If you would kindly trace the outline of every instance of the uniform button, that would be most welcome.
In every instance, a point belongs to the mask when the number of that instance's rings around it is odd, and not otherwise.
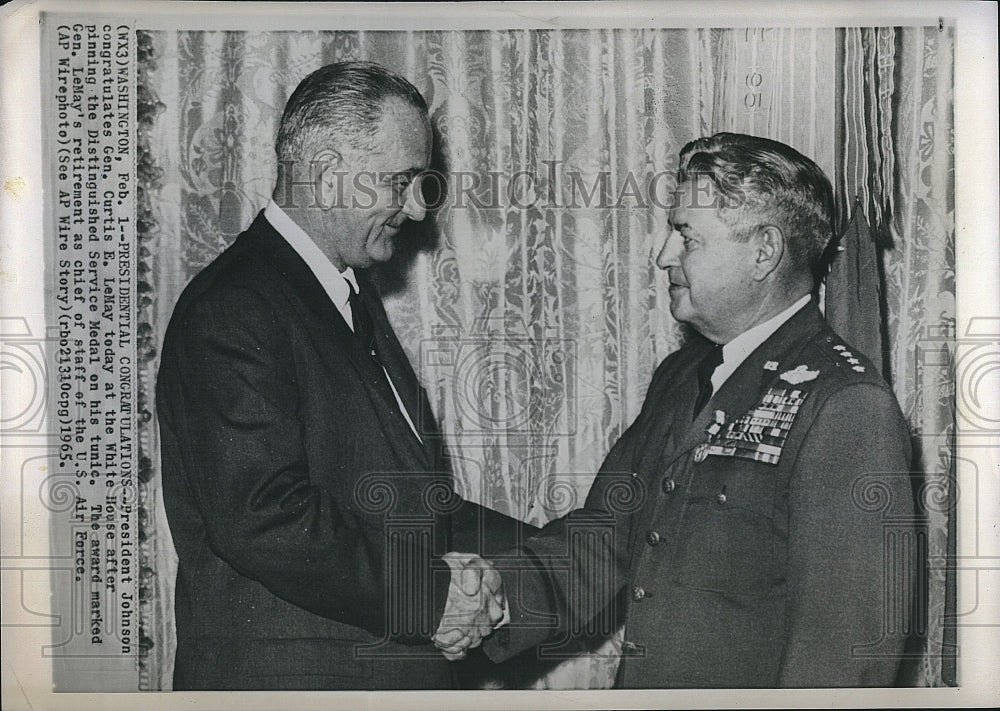
[[[649,531],[646,537],[647,541],[650,546],[656,546],[661,540],[661,536],[655,531]]]
[[[674,491],[676,487],[674,480],[670,478],[664,478],[661,485],[663,493],[670,493]]]
[[[724,493],[718,493],[715,498],[716,502],[721,505],[726,503],[727,499],[726,494]]]
[[[632,472],[631,474],[632,478],[636,478],[638,477],[638,473],[636,472]]]
[[[639,601],[643,600],[646,596],[646,593],[643,587],[639,586],[633,586],[632,591],[634,600]]]

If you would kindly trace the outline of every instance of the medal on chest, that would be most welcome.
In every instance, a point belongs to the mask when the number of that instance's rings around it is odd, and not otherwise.
[[[725,412],[716,409],[713,422],[706,428],[707,440],[694,449],[694,462],[702,462],[709,456],[733,457],[775,465],[779,463],[788,434],[793,425],[801,407],[809,395],[808,390],[800,387],[770,387],[753,407],[737,419],[727,422]],[[802,371],[797,369],[794,376],[782,379],[802,382]],[[806,380],[814,379],[818,371],[807,371]]]

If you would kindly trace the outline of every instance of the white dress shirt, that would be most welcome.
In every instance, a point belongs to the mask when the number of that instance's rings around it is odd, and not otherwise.
[[[319,281],[325,292],[341,314],[349,327],[353,330],[353,312],[349,301],[350,289],[347,282],[351,283],[355,291],[359,291],[357,279],[352,268],[348,267],[342,272],[335,267],[310,236],[295,222],[272,200],[268,202],[264,210],[264,217],[292,247],[304,261]],[[399,409],[413,433],[422,442],[419,434],[411,419],[389,374],[383,367],[387,380],[394,395]]]
[[[744,332],[723,346],[723,361],[714,371],[712,377],[713,391],[717,392],[722,385],[752,352],[772,335],[782,325],[809,302],[811,296],[807,294],[786,309],[770,319]]]

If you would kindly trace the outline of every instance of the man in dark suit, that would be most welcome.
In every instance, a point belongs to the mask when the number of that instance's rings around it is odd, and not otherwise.
[[[404,689],[453,687],[453,667],[429,641],[445,617],[486,634],[502,617],[491,586],[500,582],[485,563],[487,584],[462,596],[462,567],[478,557],[446,552],[480,550],[479,531],[503,532],[505,546],[513,545],[513,521],[458,500],[442,458],[440,437],[426,398],[364,270],[392,257],[395,237],[408,220],[418,222],[426,216],[417,181],[430,161],[431,135],[426,103],[412,84],[376,65],[357,62],[324,66],[305,79],[288,100],[276,141],[279,175],[273,199],[236,242],[190,282],[177,304],[164,340],[157,387],[165,507],[177,552],[175,689]]]
[[[620,688],[893,686],[902,654],[913,579],[886,568],[894,553],[886,515],[894,515],[893,536],[912,537],[909,435],[893,394],[866,359],[831,331],[811,297],[821,258],[832,234],[833,197],[828,179],[814,163],[784,144],[751,136],[720,134],[689,143],[681,152],[677,202],[671,213],[672,231],[656,261],[669,275],[670,312],[700,333],[665,360],[653,376],[641,414],[608,454],[583,508],[546,527],[515,553],[525,564],[510,566],[501,577],[513,618],[484,643],[486,654],[498,662],[541,643],[540,653],[558,653],[561,641],[581,631],[600,612],[626,624],[617,684]]]

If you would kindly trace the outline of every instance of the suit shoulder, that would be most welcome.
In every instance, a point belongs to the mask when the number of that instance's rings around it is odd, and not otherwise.
[[[164,339],[165,353],[178,340],[196,333],[213,332],[223,329],[229,332],[244,328],[260,333],[261,331],[282,330],[276,279],[266,262],[238,240],[195,276],[184,289],[173,310]]]
[[[244,300],[248,304],[256,300],[255,295],[262,294],[275,279],[273,271],[249,243],[244,232],[235,242],[192,278],[181,294],[175,312],[184,312],[197,305],[239,303]]]

